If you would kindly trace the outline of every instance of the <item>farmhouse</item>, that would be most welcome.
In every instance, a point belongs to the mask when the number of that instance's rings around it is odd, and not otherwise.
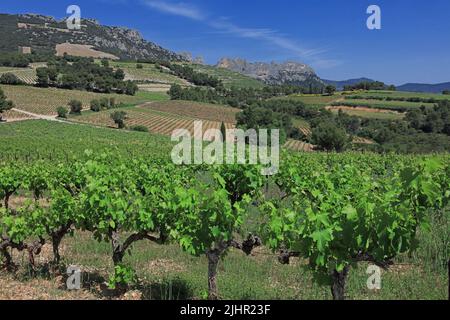
[[[18,48],[18,52],[21,54],[31,54],[31,47],[25,47],[19,46]]]

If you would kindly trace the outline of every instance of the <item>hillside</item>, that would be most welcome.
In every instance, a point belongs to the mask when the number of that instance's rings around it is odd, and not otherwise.
[[[437,93],[441,93],[445,90],[450,90],[450,82],[446,82],[446,83],[433,84],[413,83],[408,83],[397,87],[397,91],[416,92]]]
[[[351,79],[339,81],[322,79],[322,81],[326,83],[327,85],[331,85],[335,86],[337,90],[343,90],[344,88],[344,86],[354,85],[358,83],[365,82],[372,82],[376,81],[368,78],[363,77],[361,78]]]
[[[228,69],[242,74],[262,81],[270,85],[299,85],[306,86],[310,85],[315,86],[323,86],[324,84],[322,80],[318,77],[312,68],[305,64],[289,61],[281,63],[273,62],[269,63],[261,62],[249,62],[243,59],[237,59],[223,58],[217,63],[216,67],[221,68]]]
[[[81,30],[69,31],[64,20],[60,21],[48,16],[29,14],[12,15],[6,14],[0,14],[0,52],[16,52],[19,46],[31,47],[35,51],[55,52],[58,44],[59,53],[63,54],[66,50],[70,54],[85,55],[87,51],[89,56],[100,57],[105,53],[123,59],[147,59],[170,60],[184,60],[181,56],[154,43],[145,40],[138,31],[126,28],[100,25],[96,20],[83,19]],[[68,49],[66,43],[79,45]],[[79,53],[84,48],[84,52]]]

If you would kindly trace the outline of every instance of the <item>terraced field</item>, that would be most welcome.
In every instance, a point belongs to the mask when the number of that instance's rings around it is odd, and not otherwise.
[[[229,123],[236,123],[235,116],[242,110],[230,107],[211,104],[188,101],[167,101],[165,102],[152,102],[139,106],[140,109],[153,110],[161,112],[164,112],[180,116],[206,120]]]
[[[328,105],[333,102],[343,98],[340,94],[336,94],[331,96],[326,95],[304,94],[293,94],[295,95],[290,95],[287,97],[278,97],[273,99],[289,99],[303,102],[306,106],[313,107],[323,107]]]
[[[432,103],[414,102],[404,101],[382,101],[370,99],[347,99],[345,100],[336,101],[331,104],[333,106],[364,107],[367,108],[384,109],[398,111],[403,112],[415,108],[419,108],[422,106],[429,108],[431,108],[435,105]]]
[[[335,113],[338,113],[340,109],[347,114],[352,116],[356,116],[362,118],[374,119],[389,120],[399,120],[404,118],[405,114],[400,112],[395,111],[386,109],[381,109],[362,107],[337,106],[336,106],[330,106],[325,108]]]
[[[128,127],[139,125],[144,126],[152,133],[162,134],[170,137],[175,129],[185,129],[189,131],[194,138],[201,139],[199,131],[198,134],[194,135],[194,121],[201,119],[191,118],[144,108],[140,107],[134,108],[126,108],[120,109],[127,113],[127,119],[125,122]],[[74,116],[70,117],[70,120],[78,122],[93,124],[100,126],[115,127],[115,123],[111,120],[110,115],[113,111],[105,111],[96,113],[88,111],[83,113],[81,116]],[[220,129],[222,122],[214,121],[202,120],[203,134],[209,129]],[[226,128],[229,129],[235,128],[233,123],[225,123]],[[205,140],[211,140],[211,136],[204,136]]]
[[[361,91],[349,92],[348,95],[355,95],[363,97],[376,97],[385,98],[389,97],[391,99],[403,99],[414,98],[429,99],[431,98],[437,100],[450,100],[450,96],[448,95],[437,94],[429,93],[411,92],[391,91],[385,91],[373,90],[371,91]]]
[[[5,73],[11,73],[17,76],[19,79],[28,84],[35,84],[37,79],[35,69],[31,68],[16,68],[4,67],[0,67],[0,75],[4,74]]]
[[[126,62],[110,62],[111,67],[119,68],[123,69],[126,75],[125,80],[129,80],[145,82],[149,82],[161,84],[172,84],[174,83],[187,86],[187,85],[191,85],[187,81],[178,77],[167,72],[162,72],[156,68],[154,64],[142,63],[143,69],[138,69],[136,63]]]
[[[309,123],[307,121],[297,118],[292,119],[292,120],[294,127],[298,128],[304,135],[309,136],[311,133],[311,131]]]
[[[221,68],[216,68],[211,66],[195,64],[192,64],[191,67],[196,71],[208,74],[216,77],[222,81],[226,87],[231,88],[229,87],[248,88],[260,88],[264,87],[264,83],[255,79],[227,69]]]
[[[67,106],[68,102],[73,99],[80,100],[87,109],[91,100],[98,99],[105,97],[109,98],[114,97],[117,103],[134,104],[142,103],[147,101],[168,99],[167,95],[159,93],[139,92],[134,96],[121,95],[115,94],[104,94],[74,90],[67,90],[52,88],[38,88],[30,86],[18,86],[0,85],[7,97],[14,102],[16,108],[30,112],[43,115],[56,115],[56,109],[60,106]]]
[[[314,146],[313,145],[302,141],[289,139],[285,144],[284,147],[291,150],[296,151],[300,151],[309,152],[313,151]]]

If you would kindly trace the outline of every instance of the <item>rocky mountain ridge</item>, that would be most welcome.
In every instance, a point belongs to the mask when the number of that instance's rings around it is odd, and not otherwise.
[[[216,65],[216,67],[228,69],[251,77],[262,81],[270,85],[281,85],[285,84],[290,85],[302,85],[323,86],[324,82],[320,79],[311,67],[305,64],[293,61],[264,63],[266,62],[249,62],[244,59],[240,59],[222,58]]]
[[[65,20],[58,20],[52,17],[36,14],[22,14],[16,15],[4,14],[0,14],[0,51],[16,52],[19,46],[30,47],[34,50],[39,51],[54,51],[57,44],[68,43],[92,46],[94,49],[111,54],[123,59],[141,59],[174,60],[184,61],[185,59],[180,55],[164,48],[143,38],[139,31],[124,27],[106,26],[100,24],[97,20],[91,19],[82,19],[81,26],[81,30],[68,30]]]

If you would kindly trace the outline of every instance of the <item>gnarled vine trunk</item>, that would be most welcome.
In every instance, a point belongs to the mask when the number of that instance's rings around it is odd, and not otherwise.
[[[211,300],[218,300],[217,277],[217,271],[218,265],[220,258],[220,254],[218,250],[214,249],[215,250],[209,250],[205,253],[208,259],[208,299]]]
[[[339,272],[337,270],[333,270],[332,277],[332,281],[333,281],[331,289],[334,301],[335,300],[345,300],[345,287],[348,274],[349,270],[349,266],[345,266],[343,270]]]
[[[57,230],[53,232],[51,232],[52,243],[53,255],[53,263],[55,267],[58,267],[60,263],[61,258],[59,250],[60,245],[64,237],[70,230],[72,226],[72,223],[67,223],[66,225],[61,227]]]

